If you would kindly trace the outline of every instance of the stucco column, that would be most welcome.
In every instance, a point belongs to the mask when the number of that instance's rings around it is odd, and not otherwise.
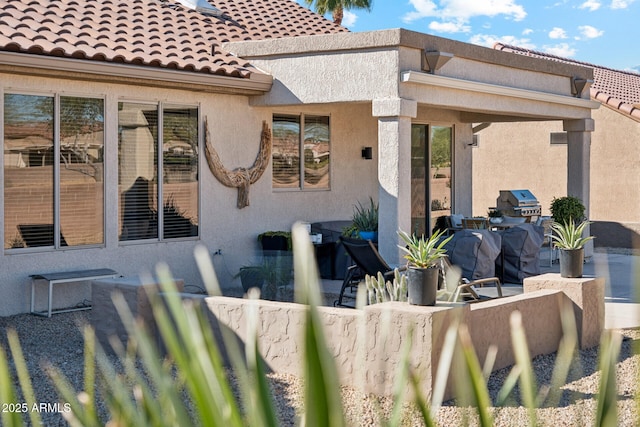
[[[397,229],[410,231],[411,221],[411,127],[412,120],[417,114],[417,101],[397,98],[395,99],[380,99],[372,101],[372,113],[374,117],[378,117],[378,170],[379,192],[378,198],[379,204],[379,236],[378,241],[380,255],[391,265],[402,263],[400,252],[397,246],[398,242]]]
[[[595,129],[594,120],[590,119],[570,120],[563,121],[563,127],[567,134],[568,147],[567,164],[567,195],[573,196],[581,199],[586,209],[585,214],[587,218],[590,218],[590,153],[591,133]],[[585,248],[585,256],[591,257],[593,253],[593,243],[589,242]],[[589,227],[586,231],[590,233]]]

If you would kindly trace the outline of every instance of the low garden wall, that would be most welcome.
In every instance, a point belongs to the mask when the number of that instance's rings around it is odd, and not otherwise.
[[[564,279],[555,273],[524,279],[524,294],[472,304],[453,304],[439,303],[434,307],[414,306],[407,303],[393,302],[371,305],[361,310],[327,307],[318,307],[329,351],[333,354],[342,384],[359,387],[364,392],[385,395],[391,394],[401,360],[403,346],[411,340],[409,359],[420,380],[420,387],[424,396],[430,397],[443,347],[445,334],[450,325],[457,320],[467,325],[477,354],[482,364],[490,346],[496,346],[497,352],[494,369],[499,369],[515,363],[510,334],[510,315],[514,310],[521,313],[531,357],[556,351],[562,335],[560,314],[563,306],[572,306],[575,314],[580,348],[587,348],[598,344],[604,325],[604,278]],[[259,350],[269,369],[274,372],[301,375],[303,352],[302,338],[307,307],[299,304],[225,297],[209,297],[182,294],[207,308],[214,334],[219,337],[222,328],[230,330],[241,344],[247,339],[247,311],[250,304],[255,305],[259,319],[257,329]],[[98,300],[109,300],[106,294],[116,291],[124,293],[130,307],[135,307],[134,313],[150,322],[152,318],[146,295],[140,288],[158,286],[153,284],[130,283],[120,278],[94,283],[94,292],[104,296]],[[103,314],[92,319],[102,341],[113,332],[125,341],[121,328],[110,324]],[[450,387],[445,394],[445,399],[453,397]],[[110,319],[115,313],[110,310]]]
[[[511,342],[509,317],[513,311],[520,310],[531,357],[556,351],[562,335],[560,312],[564,304],[572,306],[576,315],[580,347],[586,348],[597,344],[604,325],[604,280],[600,278],[582,279],[561,279],[558,274],[525,279],[524,294],[472,304],[449,304],[439,303],[433,307],[414,306],[407,303],[391,302],[367,306],[362,310],[327,307],[319,307],[319,312],[324,324],[326,342],[335,359],[341,382],[346,385],[356,385],[366,392],[381,395],[390,395],[400,362],[403,345],[411,338],[410,362],[421,380],[420,387],[425,396],[431,396],[446,331],[455,319],[467,324],[481,365],[490,345],[496,346],[498,351],[494,369],[499,369],[513,364],[515,360]],[[270,369],[276,372],[300,375],[303,356],[302,337],[306,307],[300,304],[263,301],[251,302],[245,299],[222,297],[207,297],[204,301],[217,326],[223,325],[234,331],[241,341],[246,340],[246,310],[248,304],[255,303],[259,312],[258,340],[261,353]],[[571,296],[565,294],[563,287],[570,291]],[[446,398],[453,397],[449,389]]]

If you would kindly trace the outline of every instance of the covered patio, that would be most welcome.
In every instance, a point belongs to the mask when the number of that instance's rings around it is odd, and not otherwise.
[[[400,29],[364,33],[352,33],[285,39],[227,43],[225,48],[274,76],[273,90],[251,99],[252,106],[277,111],[311,106],[334,114],[349,114],[350,140],[332,141],[357,151],[370,146],[377,165],[372,172],[354,176],[355,182],[376,179],[380,210],[379,227],[379,252],[390,264],[397,264],[402,260],[397,247],[397,229],[430,232],[434,217],[447,213],[472,214],[472,148],[475,131],[492,122],[562,121],[568,136],[568,176],[567,193],[583,200],[588,214],[590,137],[593,127],[590,111],[599,105],[589,99],[589,83],[592,79],[591,70],[573,65],[508,54],[491,49]],[[435,185],[426,171],[433,156],[430,136],[435,129],[445,129],[450,134],[449,170],[439,175],[448,180],[443,188],[450,190],[450,198],[434,202]],[[417,148],[420,132],[426,133],[421,150]],[[497,157],[495,167],[507,167]],[[366,138],[377,134],[377,141]],[[417,166],[424,171],[416,173]]]

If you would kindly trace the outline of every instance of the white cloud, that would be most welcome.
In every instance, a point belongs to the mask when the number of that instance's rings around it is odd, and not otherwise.
[[[527,28],[522,31],[522,35],[528,35],[533,33],[534,31],[534,30],[530,28]]]
[[[455,22],[440,22],[434,21],[429,24],[428,28],[435,32],[447,33],[451,33],[470,32],[471,30],[470,26],[466,25],[461,21]]]
[[[579,26],[578,28],[581,34],[584,38],[589,39],[597,38],[603,35],[604,31],[588,25],[583,25],[585,26]]]
[[[590,11],[594,11],[598,10],[601,6],[601,3],[597,0],[587,0],[579,6],[579,9],[587,9]]]
[[[406,14],[403,18],[403,22],[410,22],[426,17],[432,17],[437,16],[437,6],[433,1],[429,0],[410,0],[409,2],[416,10]]]
[[[354,13],[347,10],[343,10],[343,16],[342,25],[348,28],[352,28],[355,24],[358,18],[358,16]]]
[[[483,46],[492,47],[494,44],[499,42],[505,44],[521,47],[527,49],[535,50],[535,44],[531,43],[530,39],[524,38],[520,38],[513,36],[500,36],[484,34],[477,34],[472,36],[469,40],[470,43]]]
[[[520,21],[526,17],[526,13],[523,6],[514,2],[517,0],[475,0],[471,2],[467,0],[440,0],[440,8],[431,0],[409,0],[409,3],[413,6],[415,10],[404,15],[403,20],[409,22],[428,17],[433,17],[453,21],[460,20],[466,22],[473,17],[482,16],[495,17],[493,16],[503,15],[516,21]]]
[[[561,57],[569,58],[574,56],[576,52],[575,48],[570,47],[568,43],[561,43],[556,45],[547,45],[543,46],[543,52]]]
[[[555,27],[548,33],[549,38],[554,39],[563,39],[567,38],[567,35],[565,30],[561,28],[557,27]]]
[[[635,2],[635,0],[612,0],[610,8],[615,9],[624,9],[628,8],[631,4]]]

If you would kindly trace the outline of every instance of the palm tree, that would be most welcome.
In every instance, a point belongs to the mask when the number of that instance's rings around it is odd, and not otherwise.
[[[334,23],[341,25],[343,17],[343,13],[345,9],[348,10],[356,8],[359,9],[365,9],[370,10],[372,1],[370,0],[305,0],[309,6],[315,5],[316,12],[322,15],[326,14],[328,12],[332,12]]]

